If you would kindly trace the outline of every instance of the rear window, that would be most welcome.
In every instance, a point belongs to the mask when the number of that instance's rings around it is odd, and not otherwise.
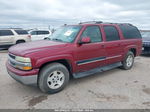
[[[12,31],[10,30],[0,30],[0,36],[7,36],[14,35]]]
[[[25,35],[29,33],[25,30],[15,30],[16,33],[20,35]]]
[[[142,38],[140,33],[138,29],[134,26],[130,25],[119,25],[119,26],[122,31],[124,38],[128,39],[141,38]]]

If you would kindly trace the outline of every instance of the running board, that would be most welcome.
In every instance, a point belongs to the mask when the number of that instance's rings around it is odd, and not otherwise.
[[[74,79],[75,78],[79,78],[91,75],[101,72],[113,69],[114,68],[116,68],[122,66],[122,64],[123,63],[119,62],[117,63],[116,63],[109,65],[101,67],[100,67],[93,69],[92,69],[88,71],[76,73],[73,74]]]

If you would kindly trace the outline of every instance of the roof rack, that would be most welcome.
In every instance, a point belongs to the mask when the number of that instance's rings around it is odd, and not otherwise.
[[[84,22],[80,22],[79,24],[100,24],[104,22],[101,21],[88,21]]]
[[[78,24],[103,24],[101,23],[106,24],[112,24],[125,25],[133,25],[129,23],[114,23],[108,22],[96,21],[87,21],[85,22],[81,22]]]
[[[129,23],[116,23],[106,22],[102,22],[105,24],[112,24],[125,25],[125,24],[128,25],[133,25]]]
[[[9,27],[7,28],[0,28],[1,30],[4,29],[4,30],[9,29],[24,29],[22,28],[15,28]]]

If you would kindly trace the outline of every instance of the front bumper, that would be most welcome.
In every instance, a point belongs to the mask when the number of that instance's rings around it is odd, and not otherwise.
[[[37,83],[38,75],[37,75],[39,70],[38,69],[34,69],[30,71],[22,71],[15,68],[8,64],[8,61],[6,64],[8,74],[17,81],[25,85],[37,85]]]

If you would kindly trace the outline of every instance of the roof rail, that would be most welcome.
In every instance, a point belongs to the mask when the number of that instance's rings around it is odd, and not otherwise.
[[[104,22],[104,24],[112,24],[125,25],[125,24],[128,25],[133,25],[129,23],[114,23],[108,22]]]
[[[24,29],[22,28],[15,28],[9,27],[11,28],[0,28],[1,29]]]
[[[104,22],[101,21],[88,21],[84,22],[80,22],[79,24],[100,24]]]

